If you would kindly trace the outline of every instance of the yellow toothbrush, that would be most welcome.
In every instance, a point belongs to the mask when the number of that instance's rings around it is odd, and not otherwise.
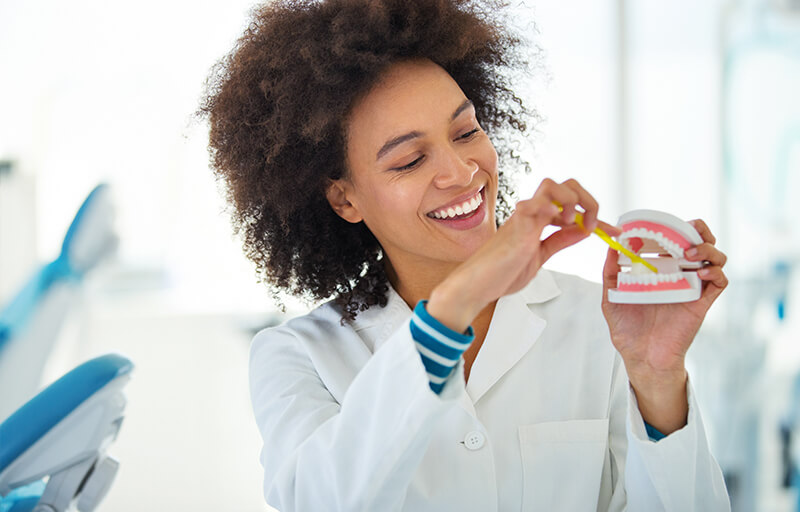
[[[658,273],[657,268],[613,239],[604,231],[597,226],[593,231],[597,236],[605,242],[613,249],[623,253],[630,258],[631,261],[639,263],[643,265],[654,273]],[[582,229],[584,228],[582,215],[580,212],[576,212],[575,221]],[[560,211],[564,211],[561,205],[554,202]]]

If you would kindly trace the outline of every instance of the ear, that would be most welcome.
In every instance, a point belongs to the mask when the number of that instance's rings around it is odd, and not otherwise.
[[[352,190],[352,185],[348,182],[342,179],[330,180],[326,192],[326,197],[333,210],[343,219],[351,223],[356,223],[361,222],[363,218],[355,205],[350,202],[348,198]]]

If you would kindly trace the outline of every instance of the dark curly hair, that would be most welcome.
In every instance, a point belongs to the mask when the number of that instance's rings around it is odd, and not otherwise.
[[[212,69],[198,114],[209,121],[211,166],[224,182],[232,212],[235,233],[242,236],[245,255],[255,263],[259,278],[291,294],[318,301],[334,297],[348,320],[375,304],[386,305],[388,287],[381,246],[363,223],[351,224],[340,218],[326,201],[325,190],[330,181],[348,176],[345,160],[346,123],[353,104],[373,87],[386,67],[402,59],[427,58],[448,71],[474,105],[478,119],[497,148],[501,164],[529,168],[518,156],[511,133],[524,134],[534,116],[510,88],[510,76],[527,68],[528,62],[521,54],[521,39],[508,31],[497,17],[504,7],[503,2],[462,0],[278,0],[253,9],[251,22],[231,52]],[[499,223],[509,216],[514,195],[502,170],[496,216]]]

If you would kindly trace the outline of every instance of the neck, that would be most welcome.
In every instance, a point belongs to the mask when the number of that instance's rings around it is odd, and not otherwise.
[[[446,263],[420,265],[400,266],[393,265],[387,257],[385,267],[388,279],[394,289],[412,310],[420,300],[427,300],[431,295],[433,289],[441,283],[456,267],[457,263],[450,264]]]
[[[392,265],[390,260],[386,258],[385,270],[388,278],[393,288],[409,307],[412,311],[418,302],[429,298],[434,288],[440,283],[457,267],[458,263],[414,266],[405,268]],[[477,336],[481,342],[474,347],[475,352],[479,348],[490,324],[497,301],[491,301],[478,315],[473,321],[472,324]],[[419,268],[426,269],[421,272]]]

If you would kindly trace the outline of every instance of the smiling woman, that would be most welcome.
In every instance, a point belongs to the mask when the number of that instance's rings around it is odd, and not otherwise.
[[[210,120],[213,165],[226,184],[247,253],[270,282],[292,292],[329,300],[308,314],[257,334],[250,349],[250,396],[263,441],[264,492],[268,503],[285,512],[297,510],[547,510],[649,510],[714,511],[730,509],[721,473],[709,450],[684,364],[684,356],[706,312],[727,282],[721,269],[725,259],[702,220],[694,224],[703,241],[689,259],[709,261],[701,298],[692,304],[633,305],[608,303],[606,290],[616,287],[617,254],[608,253],[603,287],[541,268],[551,255],[586,238],[597,225],[615,236],[622,231],[597,220],[598,202],[577,182],[543,180],[533,197],[518,202],[511,214],[502,168],[515,161],[506,136],[524,133],[529,115],[503,79],[503,70],[519,62],[517,40],[503,30],[495,3],[461,0],[286,0],[256,10],[249,30],[212,76],[204,109]]]
[[[453,105],[443,122],[467,109],[475,125],[478,118],[501,153],[501,160],[509,170],[527,167],[510,151],[514,139],[524,134],[534,117],[509,87],[503,70],[526,67],[517,38],[505,32],[493,20],[500,15],[502,2],[397,2],[269,2],[254,11],[252,23],[233,51],[217,65],[208,80],[209,93],[199,112],[211,122],[210,147],[215,170],[226,185],[233,208],[235,228],[243,237],[245,251],[265,281],[294,294],[321,300],[331,297],[344,306],[350,319],[373,305],[386,305],[387,289],[382,247],[364,223],[348,224],[333,212],[322,193],[329,181],[348,176],[343,143],[352,105],[372,87],[391,63],[404,59],[425,58],[437,63],[459,86],[470,103]],[[382,165],[393,148],[419,136],[414,130],[393,132],[371,156],[380,153]],[[510,215],[512,194],[503,171],[499,171],[498,221]],[[403,160],[392,150],[392,166],[399,168],[420,164],[419,155]],[[429,109],[431,103],[414,108]]]

